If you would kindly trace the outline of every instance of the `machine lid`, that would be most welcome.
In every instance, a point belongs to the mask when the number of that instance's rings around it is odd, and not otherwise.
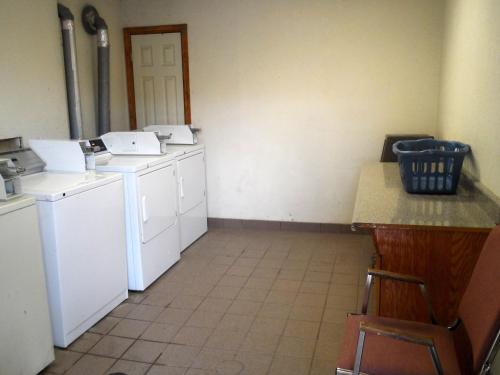
[[[110,153],[96,156],[96,170],[103,172],[110,172],[133,173],[164,163],[168,162],[174,158],[174,155],[168,154],[156,157],[146,156],[134,156],[112,155]]]
[[[21,196],[8,201],[0,201],[0,216],[35,204],[36,202],[34,198],[29,196]]]
[[[32,195],[39,201],[55,201],[87,191],[119,180],[122,178],[120,174],[112,173],[98,173],[90,171],[85,173],[62,173],[44,172],[36,174],[24,176],[22,178],[22,184],[24,193]]]
[[[152,132],[111,132],[101,135],[101,139],[105,145],[108,151],[115,155],[144,155],[148,156],[157,155],[159,156],[164,154],[162,148],[162,144],[159,139],[157,134]]]

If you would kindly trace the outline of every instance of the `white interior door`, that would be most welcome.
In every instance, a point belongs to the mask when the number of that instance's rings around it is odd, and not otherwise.
[[[180,33],[167,33],[163,34],[132,35],[132,55],[137,123],[137,128],[141,129],[145,126],[159,124],[184,124],[184,108],[182,62],[181,40]]]
[[[175,224],[176,220],[176,182],[173,165],[168,166],[140,176],[138,179],[138,188],[142,238],[142,242],[146,243],[171,226]]]
[[[204,200],[205,194],[205,174],[204,153],[201,152],[194,155],[181,159],[178,163],[179,193],[179,209],[181,214],[183,214],[199,204]]]

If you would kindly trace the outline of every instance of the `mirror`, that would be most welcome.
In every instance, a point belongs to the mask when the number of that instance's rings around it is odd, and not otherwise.
[[[189,67],[188,58],[187,27],[187,24],[171,25],[124,28],[125,56],[130,130],[141,129],[147,125],[182,124],[191,124],[190,96],[189,91]]]

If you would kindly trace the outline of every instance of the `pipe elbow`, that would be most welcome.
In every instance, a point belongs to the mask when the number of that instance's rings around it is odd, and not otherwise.
[[[74,21],[74,17],[72,13],[68,8],[63,5],[58,3],[57,6],[58,10],[58,14],[59,18],[63,21],[70,20],[70,21]]]
[[[99,16],[96,16],[94,21],[95,27],[98,30],[108,30],[108,27],[104,19]]]

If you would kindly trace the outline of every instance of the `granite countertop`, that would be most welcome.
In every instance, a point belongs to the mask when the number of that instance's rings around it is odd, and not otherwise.
[[[478,228],[492,228],[497,224],[500,218],[499,209],[489,198],[473,187],[461,182],[456,195],[427,195],[409,194],[405,192],[400,177],[398,163],[372,163],[362,167],[360,176],[352,221],[353,229],[391,225]]]

